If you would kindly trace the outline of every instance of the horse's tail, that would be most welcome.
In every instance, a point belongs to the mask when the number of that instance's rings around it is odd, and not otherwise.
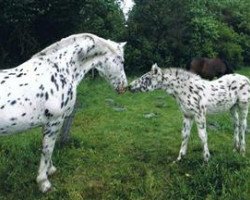
[[[226,68],[225,74],[230,74],[234,73],[234,71],[232,67],[228,62],[227,60],[223,59],[221,59],[224,64],[225,64]]]

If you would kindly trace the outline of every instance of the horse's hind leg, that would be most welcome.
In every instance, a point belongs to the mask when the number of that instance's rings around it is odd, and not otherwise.
[[[247,125],[248,105],[249,107],[248,102],[239,102],[240,118],[239,116],[240,120],[240,151],[242,155],[245,155],[245,148],[246,150],[245,144],[246,146],[245,141],[245,133]]]
[[[206,162],[208,161],[210,157],[210,153],[208,147],[207,139],[206,124],[206,120],[205,116],[196,116],[195,120],[197,125],[198,132],[199,138],[200,138],[203,145],[203,153],[204,161]]]
[[[184,117],[183,123],[182,136],[182,142],[178,158],[177,157],[177,161],[179,161],[183,158],[182,157],[186,155],[188,142],[190,134],[190,132],[192,127],[193,119],[188,117]]]
[[[50,122],[45,125],[44,130],[43,143],[42,152],[39,169],[38,171],[37,182],[39,186],[39,188],[42,192],[46,192],[51,189],[51,184],[48,179],[48,175],[54,173],[56,169],[53,165],[51,159],[56,139],[57,136],[60,129],[62,125],[62,121],[52,121],[54,122]]]
[[[230,113],[231,113],[234,125],[234,151],[239,151],[240,149],[239,133],[239,125],[240,127],[239,120],[238,109],[237,105],[235,105],[230,109]]]

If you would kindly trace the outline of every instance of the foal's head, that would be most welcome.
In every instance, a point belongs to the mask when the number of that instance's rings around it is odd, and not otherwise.
[[[156,89],[160,89],[162,82],[162,70],[156,65],[158,64],[154,64],[152,67],[151,71],[150,71],[139,78],[130,83],[129,88],[129,89],[131,92],[135,92],[139,91],[142,92],[152,91]]]

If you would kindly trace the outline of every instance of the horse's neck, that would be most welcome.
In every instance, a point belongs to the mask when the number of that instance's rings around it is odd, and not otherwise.
[[[103,62],[103,53],[96,44],[93,48],[93,44],[89,44],[83,47],[86,49],[81,51],[85,51],[84,52],[80,57],[76,57],[79,55],[75,55],[75,61],[71,59],[69,62],[69,65],[71,65],[71,70],[74,81],[76,81],[77,85],[79,84],[84,77],[89,71],[93,69],[99,64]],[[83,49],[81,46],[78,51],[78,52],[82,50],[80,49]]]
[[[163,81],[162,87],[170,93],[179,94],[181,93],[183,88],[189,87],[190,83],[191,85],[191,80],[193,80],[198,77],[194,76],[196,75],[190,74],[190,73],[180,69],[166,69],[166,70],[163,77],[165,76],[164,80]]]
[[[67,74],[69,78],[73,79],[74,82],[78,85],[84,77],[86,73],[87,73],[97,65],[101,60],[100,51],[98,47],[92,39],[86,38],[87,39],[83,39],[77,43],[78,42],[76,42],[71,45],[61,49],[54,53],[48,56],[47,59],[48,60],[52,63],[58,63],[58,67],[63,66],[64,70],[60,69],[59,69],[61,73]]]
[[[84,77],[89,71],[93,69],[100,63],[102,63],[102,57],[100,56],[96,56],[98,57],[88,59],[83,63],[82,63],[78,66],[75,68],[78,69],[74,72],[73,76],[75,81],[76,81],[77,85],[81,82]]]

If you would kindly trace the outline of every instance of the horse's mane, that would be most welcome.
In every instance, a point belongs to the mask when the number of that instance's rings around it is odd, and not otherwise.
[[[187,80],[191,78],[200,79],[202,78],[198,75],[184,69],[180,68],[165,68],[167,69],[163,70],[164,73],[168,73],[172,74],[177,77],[183,80]]]
[[[41,51],[32,56],[32,58],[35,58],[48,55],[49,54],[54,53],[61,49],[73,44],[74,42],[78,41],[84,37],[88,37],[96,43],[100,42],[103,45],[108,46],[106,47],[112,51],[112,52],[116,52],[116,49],[117,43],[110,40],[106,40],[97,36],[93,34],[87,33],[82,33],[78,34],[75,34],[62,39],[59,41],[58,41],[47,47]]]

